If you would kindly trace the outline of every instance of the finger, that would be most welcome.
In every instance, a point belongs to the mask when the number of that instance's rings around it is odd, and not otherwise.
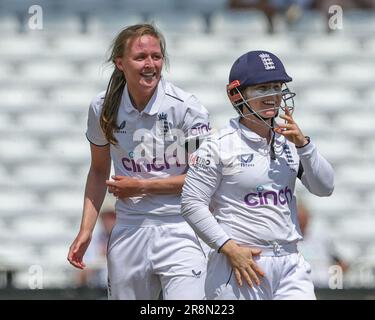
[[[85,268],[86,265],[85,264],[83,261],[83,257],[81,254],[80,256],[76,256],[78,257],[73,261],[78,265],[78,267],[81,269]]]
[[[72,259],[73,252],[72,251],[72,247],[70,247],[67,258],[69,261]]]
[[[281,135],[288,136],[288,137],[295,136],[297,137],[298,135],[298,131],[296,130],[286,130],[288,131],[283,131],[279,132]]]
[[[286,106],[285,109],[285,113],[288,117],[289,115],[293,120],[292,116],[293,112],[293,109],[290,107]]]
[[[294,123],[294,122],[293,118],[289,115],[282,115],[281,113],[280,118],[281,118],[287,121],[289,122],[287,123]]]
[[[257,285],[261,284],[260,283],[260,281],[256,274],[252,268],[252,266],[248,266],[246,269],[248,280],[249,280],[248,283],[249,283],[250,280],[251,284],[251,288],[253,286],[253,282]]]
[[[71,259],[68,259],[71,265],[72,265],[77,268],[82,269],[83,269],[83,267],[80,261],[79,262],[79,258],[74,255],[69,258]]]
[[[120,180],[124,177],[123,176],[119,176],[116,175],[112,176],[112,179],[116,181]]]
[[[264,271],[254,262],[253,266],[252,267],[252,268],[259,276],[264,277],[265,275]]]
[[[289,116],[291,116],[291,114],[288,107],[286,106],[284,110],[285,110],[285,114]]]
[[[240,271],[237,269],[235,269],[233,270],[236,278],[236,280],[239,286],[242,286],[242,282],[241,275]]]
[[[258,255],[263,251],[261,249],[251,249],[251,252],[254,257],[254,255]]]
[[[296,129],[296,128],[295,124],[287,123],[283,124],[277,124],[279,125],[275,128],[288,129]]]
[[[76,267],[77,268],[81,269],[81,270],[85,269],[78,263],[73,263],[72,265]]]
[[[248,285],[252,288],[253,286],[253,281],[251,279],[254,273],[249,266],[241,270],[242,271],[242,275],[245,279]]]
[[[281,125],[277,126],[279,127],[274,128],[274,131],[280,134],[282,134],[287,131],[289,132],[290,131],[297,131],[298,133],[298,130],[295,124],[285,124]]]
[[[116,185],[116,181],[108,180],[106,180],[106,185],[110,187],[112,186],[113,187],[117,186]]]
[[[76,244],[73,248],[72,252],[72,256],[73,256],[78,252],[80,245],[81,244]]]

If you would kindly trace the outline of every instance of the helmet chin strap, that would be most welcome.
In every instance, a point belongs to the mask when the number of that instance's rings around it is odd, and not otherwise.
[[[273,108],[264,109],[261,111],[276,110],[277,110],[275,115],[273,117],[269,118],[265,118],[260,115],[251,107],[250,102],[251,101],[255,99],[259,99],[259,98],[259,97],[254,98],[246,100],[244,98],[242,104],[251,112],[247,114],[246,115],[237,108],[242,117],[253,122],[257,124],[260,124],[257,121],[247,116],[252,115],[253,115],[261,121],[260,125],[264,125],[271,130],[270,152],[270,156],[271,160],[276,160],[275,147],[274,149],[275,133],[274,134],[273,130],[275,127],[275,119],[278,115],[281,104],[278,108],[273,107]],[[277,95],[278,94],[268,94],[270,95],[265,95],[261,97],[260,98],[264,98],[265,97]],[[270,119],[271,123],[272,124],[268,124],[267,119],[268,121]]]
[[[273,131],[276,123],[275,119],[278,115],[281,108],[284,112],[286,108],[292,113],[294,109],[294,99],[295,93],[290,91],[288,87],[285,82],[284,84],[286,88],[280,92],[276,92],[271,94],[260,95],[249,99],[244,99],[243,95],[239,89],[239,81],[236,81],[227,86],[228,94],[233,106],[240,116],[242,118],[246,119],[259,125],[259,124],[271,129],[270,156],[272,160],[276,160],[276,156],[274,148],[275,134]],[[279,106],[265,109],[261,110],[264,112],[270,110],[277,111],[273,117],[269,118],[262,117],[260,114],[253,109],[250,103],[253,100],[275,95],[281,95],[282,100]],[[249,112],[245,115],[241,109],[244,105]],[[251,115],[255,116],[260,122],[250,117]],[[292,102],[290,107],[287,103],[289,99]],[[235,90],[235,93],[232,93],[231,90]],[[267,124],[269,119],[271,124]],[[282,107],[282,102],[284,104]]]

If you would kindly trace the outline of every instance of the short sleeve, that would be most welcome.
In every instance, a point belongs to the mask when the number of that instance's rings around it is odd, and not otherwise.
[[[100,125],[100,119],[101,111],[104,99],[104,92],[95,97],[90,105],[88,114],[87,127],[86,136],[89,141],[94,144],[98,146],[104,146],[109,143],[105,136],[105,135]]]
[[[185,142],[190,142],[188,141],[194,140],[198,138],[203,139],[210,135],[211,129],[209,119],[209,114],[205,107],[204,107],[194,95],[193,95],[187,99],[185,103],[186,103],[187,110],[185,114],[182,128],[184,133]]]

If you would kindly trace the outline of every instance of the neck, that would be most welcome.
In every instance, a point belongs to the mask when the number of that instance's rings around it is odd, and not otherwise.
[[[139,112],[143,111],[147,104],[150,100],[156,89],[156,87],[149,91],[142,90],[132,89],[128,87],[129,96],[133,105]]]
[[[251,119],[241,118],[239,122],[260,136],[264,138],[266,138],[268,143],[270,142],[272,136],[271,131],[272,129],[267,126],[264,122],[257,118],[252,116]],[[271,124],[271,119],[266,120],[266,121],[270,126]]]

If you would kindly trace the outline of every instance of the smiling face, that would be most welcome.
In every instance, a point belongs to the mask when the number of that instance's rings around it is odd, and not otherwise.
[[[142,36],[131,39],[127,42],[125,51],[123,57],[117,58],[116,63],[117,68],[123,71],[127,82],[129,92],[134,98],[138,98],[138,100],[149,100],[154,92],[160,79],[163,65],[163,56],[160,45],[160,40],[154,36],[148,35],[144,35]]]
[[[276,82],[271,83],[261,84],[254,86],[248,87],[243,90],[243,95],[250,105],[254,111],[258,113],[261,117],[269,119],[276,116],[279,106],[280,108],[281,100],[282,83]],[[245,108],[244,113],[245,114],[250,113]]]

